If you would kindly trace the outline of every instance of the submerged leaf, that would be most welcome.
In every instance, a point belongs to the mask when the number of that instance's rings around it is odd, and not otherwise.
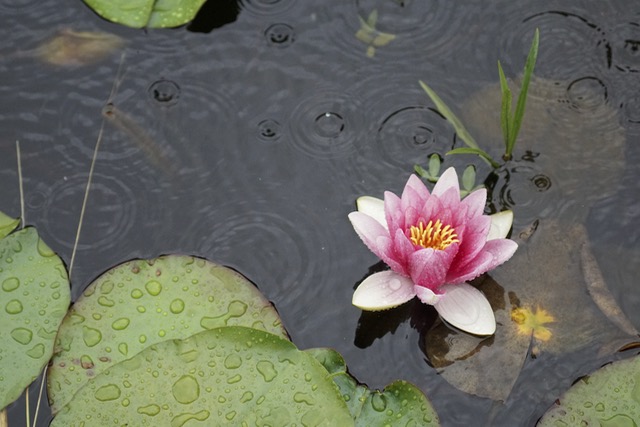
[[[51,406],[54,413],[67,403],[78,389],[90,379],[118,362],[130,358],[150,345],[169,339],[184,338],[204,330],[224,326],[239,325],[267,331],[286,338],[286,333],[274,308],[252,283],[235,271],[199,258],[176,255],[168,255],[156,259],[130,261],[111,269],[95,280],[75,303],[63,321],[56,342],[56,350],[48,376],[48,390]]]
[[[640,357],[636,357],[607,365],[590,375],[581,378],[550,408],[537,425],[539,427],[572,426],[635,426],[640,417]]]
[[[366,21],[361,17],[359,17],[360,23],[360,29],[356,32],[355,37],[360,41],[368,45],[367,52],[367,57],[373,57],[375,53],[375,47],[381,47],[386,45],[396,38],[396,36],[392,34],[383,32],[376,30],[375,26],[378,18],[377,10],[373,10],[370,14]]]
[[[488,277],[477,286],[487,297],[494,309],[497,327],[494,335],[489,337],[479,337],[456,331],[441,322],[427,332],[424,341],[424,350],[430,363],[446,381],[464,392],[504,402],[510,394],[523,366],[530,343],[530,335],[525,336],[518,334],[516,325],[510,318],[512,306],[502,287]]]
[[[516,217],[525,222],[554,215],[569,223],[584,223],[591,207],[595,204],[618,191],[621,171],[625,169],[625,133],[618,113],[601,93],[591,87],[585,87],[578,100],[572,95],[570,81],[555,81],[532,77],[530,84],[526,108],[526,119],[522,123],[518,138],[518,152],[533,152],[534,159],[519,161],[512,171],[509,186],[500,191],[510,194]],[[475,93],[460,108],[460,119],[490,153],[500,148],[502,136],[500,125],[501,92],[499,84],[494,84]],[[546,177],[550,186],[542,189],[530,184],[538,175]],[[514,92],[518,90],[521,79],[513,79],[510,83]],[[606,161],[602,161],[603,141],[606,141]],[[555,239],[563,238],[561,233]]]
[[[274,426],[295,425],[308,426],[353,425],[348,409],[328,373],[311,355],[299,350],[288,340],[256,329],[234,326],[204,331],[183,340],[177,339],[164,341],[150,346],[132,358],[112,366],[101,374],[89,380],[54,418],[51,426],[93,425],[180,426],[192,420],[198,425],[229,425]]]
[[[125,40],[116,35],[102,32],[78,31],[66,28],[61,30],[52,40],[45,43],[36,49],[35,55],[43,61],[52,65],[63,66],[86,65],[98,62],[104,59],[125,45]]]
[[[67,273],[61,260],[39,237],[37,232],[32,226],[6,236],[0,242],[0,341],[0,410],[20,396],[25,388],[38,377],[51,356],[58,327],[67,311],[70,301],[70,291]]]
[[[599,268],[598,263],[590,248],[589,244],[585,242],[580,249],[581,263],[582,270],[587,287],[587,291],[601,311],[608,317],[611,322],[618,326],[621,330],[630,335],[635,336],[640,335],[638,331],[619,306],[614,296],[609,289]]]
[[[176,27],[187,23],[193,19],[202,5],[204,4],[205,0],[95,0],[84,0],[87,5],[99,15],[110,21],[134,28],[140,28],[144,27],[153,28],[159,28]]]

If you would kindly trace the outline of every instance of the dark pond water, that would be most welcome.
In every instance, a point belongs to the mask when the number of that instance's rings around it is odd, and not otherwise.
[[[0,0],[0,190],[1,210],[13,216],[21,215],[14,140],[21,142],[27,224],[36,226],[47,242],[69,265],[94,146],[103,121],[102,110],[108,100],[115,105],[115,119],[106,122],[71,279],[74,299],[101,272],[128,259],[178,252],[198,255],[234,267],[256,283],[277,308],[294,342],[301,348],[329,346],[343,353],[352,374],[372,387],[381,388],[397,378],[417,384],[432,401],[444,426],[489,425],[532,425],[577,378],[631,352],[599,351],[618,335],[615,328],[593,331],[592,324],[559,309],[590,303],[583,279],[572,268],[579,263],[580,234],[566,231],[585,226],[598,263],[615,298],[636,328],[640,328],[639,258],[640,179],[640,7],[634,1],[390,1],[354,1],[250,0],[215,2],[190,27],[167,30],[131,30],[101,20],[80,1]],[[425,336],[438,320],[432,308],[412,302],[392,312],[364,315],[350,303],[354,287],[378,261],[359,240],[346,217],[359,195],[381,196],[386,189],[399,193],[416,163],[426,164],[428,155],[462,145],[450,125],[437,114],[417,80],[427,81],[465,121],[480,144],[497,157],[501,147],[495,108],[484,103],[496,98],[498,58],[511,78],[521,72],[535,27],[541,29],[540,54],[522,141],[516,146],[515,160],[486,181],[493,191],[489,210],[514,209],[514,236],[538,220],[539,241],[524,244],[512,267],[496,270],[495,277],[505,297],[510,291],[550,310],[556,318],[555,343],[526,346],[522,354],[522,370],[504,403],[458,391],[426,359]],[[121,75],[119,51],[87,64],[51,65],[35,50],[64,30],[110,32],[127,41]],[[383,47],[357,39],[356,34],[373,9],[378,13],[377,30],[397,36]],[[490,170],[472,156],[446,158],[446,165],[476,164],[481,182]],[[10,425],[24,425],[24,399],[9,408]],[[554,258],[566,265],[538,265]],[[588,337],[575,343],[571,335]],[[603,316],[592,323],[609,323]],[[111,98],[114,79],[119,83]]]

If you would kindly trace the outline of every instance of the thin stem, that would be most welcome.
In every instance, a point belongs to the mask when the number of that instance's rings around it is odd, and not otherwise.
[[[39,391],[38,399],[35,411],[33,422],[33,427],[36,427],[36,424],[39,412],[41,402],[43,394],[44,384],[45,384],[48,367],[49,366],[45,366],[45,368],[43,372],[42,379]]]
[[[1,411],[0,412],[0,427],[8,427],[8,421],[7,417],[6,408]]]
[[[102,138],[104,127],[104,121],[103,119],[96,143],[90,167],[81,210],[72,253],[68,271],[69,277],[71,277],[78,245],[81,233],[88,198],[95,167],[97,156]]]
[[[30,427],[30,404],[29,393],[29,389],[28,386],[25,392],[25,402],[26,410],[25,408],[26,414],[26,427]]]
[[[103,134],[105,120],[103,118],[97,139],[95,145],[86,186],[81,210],[73,248],[68,270],[69,277],[71,277],[80,237],[90,189],[98,153]],[[107,103],[111,101],[119,85],[119,81],[121,72],[125,57],[125,53],[123,51],[117,73]]]
[[[16,140],[16,147],[17,163],[19,183],[20,202],[21,212],[21,229],[23,229],[26,221],[25,212],[24,194],[23,187],[23,183],[21,163],[21,159],[20,144],[18,140]]]

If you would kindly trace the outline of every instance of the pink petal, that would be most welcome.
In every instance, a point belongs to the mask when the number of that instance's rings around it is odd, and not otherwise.
[[[389,237],[389,233],[377,220],[370,216],[359,212],[351,212],[348,216],[356,232],[368,248],[373,252],[377,254],[378,247],[377,240],[379,237],[384,236]]]
[[[496,326],[494,313],[489,303],[484,295],[478,290],[470,285],[465,283],[456,285],[445,285],[441,288],[445,293],[434,306],[443,320],[455,327],[460,329],[466,332],[478,335],[491,335],[495,333]]]
[[[376,241],[376,251],[372,251],[394,271],[408,277],[407,264],[402,261],[400,257],[396,254],[392,239],[388,236],[381,236]]]
[[[513,254],[517,248],[517,243],[508,239],[495,239],[486,242],[481,252],[473,259],[466,264],[455,269],[451,269],[447,275],[446,279],[447,283],[461,283],[473,279],[507,261]]]
[[[467,206],[467,219],[482,215],[486,204],[487,195],[487,191],[485,188],[481,188],[472,192],[463,199],[461,203],[462,205]]]
[[[351,212],[348,216],[356,232],[368,248],[394,270],[402,274],[408,274],[404,264],[398,262],[393,247],[393,243],[388,231],[373,218],[365,214],[358,212]]]
[[[422,249],[415,252],[409,257],[409,274],[416,285],[426,287],[436,292],[439,287],[445,283],[445,278],[455,252],[451,245],[447,250]]]
[[[472,219],[465,224],[464,228],[461,227],[456,229],[461,243],[456,258],[452,264],[452,268],[462,268],[478,254],[483,248],[486,243],[486,237],[490,227],[491,221],[489,217],[483,215]]]
[[[420,217],[424,222],[426,226],[429,220],[433,220],[434,222],[439,219],[444,209],[444,208],[440,200],[436,197],[430,197],[424,204],[420,212]]]
[[[395,234],[393,240],[394,249],[397,260],[404,265],[408,265],[410,257],[416,250],[415,246],[405,234],[403,230],[397,229]]]
[[[459,188],[458,177],[454,168],[450,167],[441,175],[436,184],[431,194],[434,196],[440,197],[444,192],[451,188],[455,189],[457,193],[457,199],[460,200]]]
[[[417,192],[412,188],[406,185],[401,196],[401,207],[403,211],[410,207],[417,209],[419,209],[422,205],[426,199],[419,196]]]
[[[390,192],[384,192],[384,200],[385,218],[390,230],[394,230],[398,228],[404,228],[404,214],[403,210],[401,206],[401,201],[399,197],[394,194]]]
[[[459,190],[455,188],[449,188],[441,194],[438,198],[443,205],[444,209],[448,210],[452,212],[457,212],[461,203]]]
[[[365,279],[354,292],[352,300],[353,305],[363,310],[371,311],[386,310],[400,305],[410,300],[415,296],[414,285],[410,279],[402,276],[392,271],[384,271],[373,274]]]
[[[427,188],[421,179],[415,175],[412,174],[409,178],[403,192],[403,199],[404,197],[404,192],[407,188],[411,188],[422,201],[422,202],[430,197],[430,194]]]

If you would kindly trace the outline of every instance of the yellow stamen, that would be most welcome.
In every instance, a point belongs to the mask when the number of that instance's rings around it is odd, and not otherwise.
[[[432,220],[425,226],[421,220],[417,226],[410,226],[410,240],[415,244],[427,248],[432,248],[438,250],[443,250],[452,244],[459,242],[455,229],[449,225],[443,226],[442,222],[438,219],[434,224]]]

